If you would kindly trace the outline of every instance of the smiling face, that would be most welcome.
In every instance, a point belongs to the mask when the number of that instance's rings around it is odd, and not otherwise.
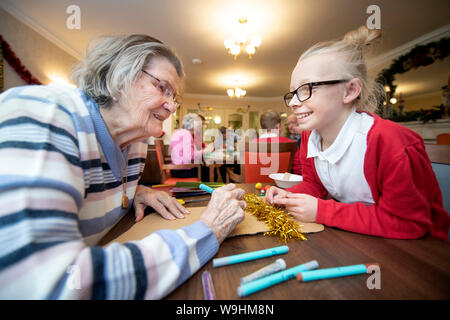
[[[159,81],[146,74],[142,71],[130,89],[124,101],[120,101],[120,106],[127,116],[127,124],[134,128],[135,132],[133,134],[135,137],[134,141],[147,138],[151,136],[158,137],[163,133],[162,129],[163,121],[177,110],[172,98],[164,96],[161,84]],[[174,66],[165,57],[153,57],[150,61],[143,69],[150,74],[162,81],[168,82],[175,92],[177,92],[181,81]]]
[[[297,117],[297,124],[301,130],[318,130],[320,134],[331,130],[335,131],[338,126],[337,133],[351,110],[344,102],[344,94],[345,83],[319,86],[312,88],[312,95],[307,101],[300,102],[295,94],[289,105],[292,111]],[[300,86],[310,82],[316,82],[332,80],[342,80],[339,70],[339,61],[334,55],[324,54],[317,54],[308,57],[298,62],[292,74],[290,87],[290,91],[294,91]]]

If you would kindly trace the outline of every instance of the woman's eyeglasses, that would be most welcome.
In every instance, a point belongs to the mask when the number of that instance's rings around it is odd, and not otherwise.
[[[313,82],[307,83],[300,86],[295,90],[284,95],[284,100],[285,104],[289,109],[290,105],[290,103],[294,96],[295,95],[296,95],[299,101],[302,102],[307,100],[311,97],[312,93],[312,88],[317,86],[328,85],[329,85],[346,82],[351,81],[349,80],[328,80],[330,81]]]
[[[177,95],[175,91],[171,85],[166,81],[158,79],[158,78],[144,70],[141,71],[143,72],[152,78],[158,81],[158,89],[160,90],[164,97],[168,98],[172,98],[171,99],[175,105],[176,109],[177,108],[181,105],[182,101],[182,97],[179,95]]]

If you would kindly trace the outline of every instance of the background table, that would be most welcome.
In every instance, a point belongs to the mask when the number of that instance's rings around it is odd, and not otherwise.
[[[450,244],[430,236],[417,240],[395,240],[363,235],[327,227],[324,231],[314,234],[307,234],[307,241],[291,241],[287,244],[291,250],[286,254],[218,268],[212,268],[212,260],[207,263],[187,281],[166,297],[166,299],[203,299],[201,273],[206,270],[211,272],[217,299],[238,299],[237,290],[241,277],[249,274],[281,257],[285,260],[288,268],[313,260],[317,260],[321,268],[376,262],[381,265],[381,289],[368,290],[367,283],[370,274],[301,283],[293,279],[256,293],[242,299],[381,299],[450,299]],[[258,235],[225,239],[215,257],[216,258],[283,245],[274,238]],[[102,240],[100,244],[104,244],[115,238],[134,224],[134,216],[130,211]],[[249,192],[254,192],[254,184],[238,185]],[[204,206],[208,202],[190,204],[186,206]]]
[[[239,152],[228,153],[220,151],[216,151],[204,156],[205,159],[204,164],[208,167],[209,171],[209,182],[215,182],[214,175],[214,171],[217,169],[219,169],[223,166],[237,164],[239,159]],[[219,181],[221,173],[217,170],[217,175]],[[225,177],[222,178],[225,179]]]

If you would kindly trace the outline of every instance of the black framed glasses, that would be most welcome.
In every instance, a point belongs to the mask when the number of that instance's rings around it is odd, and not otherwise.
[[[308,100],[311,96],[313,87],[325,85],[329,85],[346,82],[351,81],[349,80],[330,80],[328,81],[312,82],[304,84],[300,86],[295,90],[284,95],[284,100],[285,104],[289,109],[289,105],[291,101],[294,97],[294,95],[297,95],[298,100],[301,102]]]
[[[172,100],[175,105],[176,109],[177,108],[181,105],[182,101],[182,97],[176,93],[172,86],[171,86],[169,82],[162,80],[161,80],[155,76],[144,70],[141,71],[143,72],[149,76],[157,81],[158,81],[158,86],[156,86],[160,91],[164,97],[169,98]]]

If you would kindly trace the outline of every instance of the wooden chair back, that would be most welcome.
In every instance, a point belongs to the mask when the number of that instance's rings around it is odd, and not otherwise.
[[[450,133],[444,133],[442,134],[438,134],[436,138],[437,144],[444,145],[450,145]]]
[[[201,181],[201,164],[183,164],[177,165],[164,162],[167,157],[165,150],[164,141],[161,139],[155,139],[155,147],[157,158],[157,162],[159,166],[161,173],[161,184],[168,183],[174,181]],[[193,168],[197,168],[197,178],[170,178],[170,169],[191,169]]]
[[[243,148],[244,144],[241,144],[241,147],[239,151],[240,157],[239,161],[240,165],[240,175],[236,174],[227,167],[227,183],[231,180],[240,183],[251,183],[262,182],[273,183],[273,180],[268,176],[272,173],[282,173],[291,171],[293,159],[297,148],[297,143],[295,142],[269,143],[265,142],[245,142],[245,149]]]

